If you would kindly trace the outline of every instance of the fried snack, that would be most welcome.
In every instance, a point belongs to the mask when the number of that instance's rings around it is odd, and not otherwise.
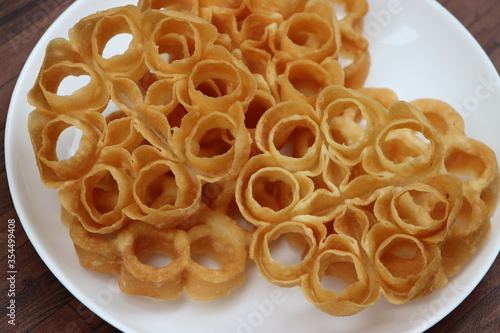
[[[234,103],[241,103],[245,109],[253,98],[257,87],[252,75],[247,68],[224,48],[220,46],[215,45],[206,49],[202,58],[193,68],[186,80],[181,81],[176,92],[180,101],[187,111],[195,111],[205,113],[216,111],[227,111]]]
[[[426,295],[435,289],[440,288],[446,284],[447,280],[446,276],[442,270],[440,250],[437,244],[424,242],[413,236],[399,232],[398,228],[392,224],[378,223],[369,231],[364,243],[365,251],[369,254],[371,262],[374,267],[384,295],[391,303],[400,304],[417,297]]]
[[[368,9],[367,0],[323,0],[140,0],[138,4],[113,8],[85,17],[69,30],[68,39],[56,38],[48,44],[42,66],[27,99],[35,109],[29,114],[28,128],[42,183],[59,191],[62,221],[67,227],[81,265],[97,272],[117,275],[122,292],[170,301],[185,293],[192,299],[203,301],[225,296],[243,284],[247,259],[251,259],[266,280],[280,287],[300,287],[306,299],[322,311],[334,316],[351,316],[376,303],[380,296],[397,305],[428,294],[446,285],[448,277],[459,273],[488,236],[499,193],[499,172],[495,153],[486,145],[466,136],[463,119],[450,105],[434,99],[400,101],[394,89],[363,86],[370,67],[368,41],[363,34],[363,22]],[[131,40],[123,53],[107,56],[109,41],[125,33]],[[68,95],[62,94],[66,78],[86,76],[89,83]],[[283,240],[296,250],[292,264],[277,255]],[[69,148],[61,146],[66,129],[82,134]],[[159,256],[170,262],[152,262],[150,257]],[[215,265],[202,261],[209,256]]]
[[[300,170],[308,170],[314,168],[318,163],[319,158],[322,149],[321,145],[322,141],[319,126],[319,118],[312,107],[303,102],[295,101],[287,101],[270,108],[262,115],[257,125],[255,132],[255,143],[262,152],[270,153],[277,165],[293,172]]]
[[[269,76],[268,69],[271,64],[273,57],[270,43],[275,37],[278,27],[283,21],[283,17],[277,13],[272,12],[266,13],[253,12],[241,22],[241,30],[236,34],[236,38],[240,41],[240,47],[242,59],[252,73],[258,74],[266,78]]]
[[[285,20],[279,27],[277,33],[281,37],[275,39],[271,45],[275,54],[279,56],[289,57],[292,59],[307,59],[320,63],[328,57],[337,58],[340,47],[340,37],[338,30],[336,19],[330,5],[327,1],[317,0],[307,2],[303,12],[296,12]]]
[[[486,203],[490,216],[494,212],[498,198],[499,187],[498,176],[498,172],[495,168],[496,157],[493,151],[482,143],[476,140],[464,137],[462,141],[452,142],[445,158],[445,166],[448,171],[464,178],[463,191],[480,197]],[[472,177],[467,180],[467,176]]]
[[[355,314],[372,305],[380,298],[380,289],[378,281],[373,278],[373,274],[369,271],[370,267],[366,262],[358,245],[353,239],[343,235],[332,234],[321,244],[318,257],[314,264],[308,277],[302,281],[302,288],[307,299],[318,308],[324,312],[336,316],[347,316]],[[322,281],[327,275],[340,280],[347,285],[339,294],[330,289],[324,287]]]
[[[428,243],[441,243],[445,238],[451,225],[456,219],[462,203],[462,198],[460,195],[462,183],[458,178],[451,175],[442,174],[431,177],[425,182],[412,184],[402,187],[393,188],[378,197],[375,203],[374,210],[375,216],[379,222],[389,222],[396,225],[404,232]]]
[[[465,135],[464,122],[459,113],[448,104],[442,101],[433,99],[419,99],[411,102],[411,104],[421,111],[433,126],[447,141],[464,136]]]
[[[341,34],[342,47],[340,51],[340,55],[347,63],[345,66],[345,86],[351,88],[357,89],[362,88],[368,75],[371,63],[370,53],[368,48],[369,43],[363,32],[364,19],[368,11],[368,4],[367,0],[331,0],[338,6],[342,7],[345,16],[340,19],[338,24]]]
[[[165,300],[170,300],[178,298],[184,289],[192,299],[203,301],[221,297],[226,295],[232,290],[242,284],[246,259],[245,238],[243,233],[234,220],[222,214],[202,209],[200,211],[199,222],[188,230],[167,228],[159,230],[147,224],[135,223],[131,224],[118,235],[117,242],[121,252],[123,263],[119,283],[121,290],[126,293],[144,295]],[[159,254],[167,256],[173,261],[164,267],[155,267],[144,263],[140,260],[151,254]],[[196,256],[201,254],[207,255],[214,259],[221,269],[208,268],[195,261]]]
[[[277,13],[281,15],[286,19],[293,14],[298,12],[302,12],[308,2],[307,0],[278,1],[266,0],[242,0],[246,5],[252,12],[259,13]]]
[[[195,0],[139,0],[137,7],[138,7],[141,12],[151,9],[164,10],[171,10],[177,12],[183,12],[190,13],[194,15],[198,14],[199,1]]]
[[[137,81],[146,73],[147,69],[145,62],[144,46],[145,42],[143,36],[139,19],[138,10],[136,6],[129,5],[108,10],[87,17],[78,22],[69,32],[69,36],[70,40],[78,52],[90,64],[96,64],[99,69],[109,77],[115,76],[126,77],[133,81]],[[104,52],[107,43],[114,37],[121,34],[128,34],[132,36],[131,40],[126,51],[122,54],[106,58]]]
[[[134,204],[124,208],[125,214],[135,220],[147,222],[159,228],[174,227],[198,211],[201,200],[201,182],[187,171],[182,164],[170,160],[151,146],[145,145],[136,149],[132,154],[131,159],[133,166],[133,183],[132,192],[134,199]]]
[[[388,109],[391,105],[399,100],[398,95],[392,90],[387,88],[383,88],[363,87],[365,88],[356,89],[360,92],[366,95],[375,100],[381,104]]]
[[[343,85],[344,81],[344,72],[342,66],[336,61],[327,59],[320,64],[310,60],[297,60],[287,63],[284,73],[279,75],[276,80],[278,86],[280,99],[284,101],[289,100],[303,100],[314,106],[319,95],[326,87],[334,85]]]
[[[441,251],[443,263],[443,268],[446,275],[451,276],[458,274],[477,251],[489,235],[491,228],[490,214],[485,202],[478,197],[471,197],[466,194],[463,197],[463,203],[455,223],[451,226],[447,235],[443,241]]]
[[[188,75],[202,58],[205,48],[213,44],[217,36],[217,32],[214,26],[199,18],[186,14],[180,12],[152,10],[147,10],[141,16],[142,31],[145,35],[145,48],[149,50],[146,54],[146,62],[149,69],[159,78],[168,78],[175,74],[179,74]]]
[[[137,117],[128,116],[122,111],[117,111],[106,117],[107,126],[102,138],[103,146],[103,150],[118,148],[122,148],[130,152],[134,151],[137,148],[146,140],[145,136],[140,132],[140,128]]]
[[[75,51],[71,43],[63,38],[56,38],[48,44],[45,57],[35,84],[28,94],[28,100],[31,105],[41,110],[50,111],[61,114],[74,115],[88,111],[95,111],[102,112],[107,105],[109,98],[109,94],[104,81],[100,74],[91,66],[87,65],[82,55]],[[68,96],[58,94],[58,89],[62,81],[69,76],[83,76],[89,76],[90,81],[86,86],[79,89]]]
[[[487,236],[490,227],[488,203],[496,202],[498,193],[498,168],[492,151],[466,137],[459,122],[448,131],[430,111],[440,103],[432,101],[423,113],[408,102],[394,101],[394,93],[389,90],[369,89],[370,93],[384,103],[388,108],[367,95],[341,86],[331,86],[321,92],[314,109],[304,102],[290,101],[277,103],[260,117],[255,132],[255,140],[262,154],[252,157],[243,169],[236,185],[236,201],[244,217],[257,228],[252,237],[250,255],[265,278],[278,286],[301,286],[306,297],[321,310],[335,316],[352,315],[375,303],[381,294],[392,303],[400,304],[425,295],[446,285],[448,276],[458,273]],[[301,261],[293,265],[285,265],[273,259],[270,244],[287,232],[291,243],[302,251]],[[295,128],[292,119],[301,119],[300,124],[314,134],[319,126],[322,135],[309,136],[307,148],[295,148],[297,143],[288,144],[288,156],[283,156],[282,143]],[[348,285],[341,291],[336,292],[325,287],[322,280],[332,278],[339,279]],[[463,181],[457,175],[473,173],[474,179]],[[472,154],[467,145],[476,147],[476,158],[464,157]],[[349,250],[337,251],[345,242],[351,244]],[[302,160],[308,151],[315,152],[310,160]],[[286,130],[282,136],[278,135],[281,123]],[[308,228],[308,232],[299,231],[299,226]],[[458,250],[455,244],[468,243]],[[452,112],[455,117],[456,111],[447,107],[446,112]],[[438,123],[439,131],[430,122]],[[472,207],[471,200],[479,200]],[[454,143],[460,142],[461,151]]]
[[[127,218],[124,212],[133,202],[132,189],[132,181],[127,172],[131,168],[126,164],[129,164],[130,156],[127,151],[119,149],[115,150],[110,150],[103,154],[102,161],[95,164],[93,168],[84,176],[81,179],[66,183],[60,188],[59,196],[62,207],[71,215],[77,217],[82,226],[86,231],[98,234],[106,234],[114,232],[122,227]]]
[[[326,235],[326,231],[321,224],[315,225],[308,225],[307,223],[293,222],[284,222],[274,226],[270,225],[258,228],[253,235],[249,253],[264,278],[281,287],[288,287],[298,285],[303,277],[310,271],[316,259],[315,255],[318,247],[321,241]],[[272,243],[281,237],[285,237],[290,234],[301,238],[301,243],[305,245],[299,263],[291,265],[286,265],[277,260],[272,257]]]
[[[105,274],[116,274],[120,272],[122,264],[122,259],[120,251],[116,242],[117,233],[111,233],[104,235],[86,231],[76,217],[72,216],[69,212],[62,208],[61,213],[61,220],[70,229],[70,236],[73,243],[81,265],[98,272]]]
[[[340,235],[345,235],[357,241],[355,242],[362,243],[366,239],[368,231],[375,225],[379,222],[378,221],[373,211],[364,207],[365,205],[356,204],[352,203],[347,203],[340,208],[336,216],[331,222],[326,223],[326,226],[330,233],[336,233]],[[373,198],[369,198],[365,203],[373,203],[375,199]],[[382,192],[390,190],[390,188],[385,188]]]
[[[256,226],[265,225],[269,223],[276,223],[283,222],[291,218],[293,209],[300,199],[300,184],[298,179],[290,172],[278,166],[274,161],[271,156],[264,154],[260,154],[248,160],[249,161],[242,170],[236,184],[236,202],[244,218]]]
[[[191,112],[184,117],[181,126],[175,133],[173,137],[174,150],[178,156],[185,156],[189,166],[195,169],[198,178],[210,182],[223,181],[235,178],[249,157],[251,145],[250,136],[244,125],[244,115],[240,104],[235,104],[225,113],[214,111],[205,115],[197,112]]]
[[[351,166],[360,162],[362,158],[362,153],[369,144],[370,146],[374,138],[379,132],[383,123],[388,116],[387,110],[380,104],[374,100],[356,91],[346,89],[340,86],[330,86],[322,91],[317,102],[317,112],[322,116],[321,129],[331,153],[344,163]]]
[[[447,235],[442,244],[443,267],[447,275],[457,275],[488,236],[491,228],[490,216],[494,213],[498,200],[499,186],[499,176],[495,153],[481,142],[467,137],[465,133],[463,120],[451,106],[442,101],[430,99],[419,99],[411,103],[420,108],[429,120],[442,135],[446,143],[447,147],[444,158],[444,166],[449,172],[458,176],[462,179],[463,202],[456,221],[450,228]]]
[[[432,174],[439,171],[443,167],[444,147],[442,140],[437,131],[428,121],[422,113],[407,103],[397,102],[389,108],[387,124],[380,129],[374,144],[366,150],[363,163],[364,169],[369,173],[375,175],[393,176],[396,177],[408,177],[421,173]]]
[[[54,112],[37,109],[29,115],[28,124],[31,140],[34,149],[41,178],[45,185],[51,188],[57,188],[64,184],[65,182],[78,179],[87,173],[92,167],[98,158],[98,153],[101,148],[100,143],[101,135],[100,130],[105,129],[105,120],[101,115],[93,112],[85,114],[82,121],[66,115],[60,115]],[[81,132],[81,137],[78,148],[74,154],[67,158],[59,158],[57,151],[57,144],[60,134],[69,128],[73,128]]]

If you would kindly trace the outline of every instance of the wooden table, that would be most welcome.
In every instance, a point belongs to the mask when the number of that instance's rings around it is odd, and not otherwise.
[[[0,136],[2,141],[0,147],[0,183],[1,277],[2,294],[1,303],[0,332],[11,332],[12,326],[7,324],[5,310],[8,305],[6,294],[8,287],[6,283],[7,252],[6,245],[8,222],[11,218],[19,221],[9,193],[5,167],[4,145],[5,123],[10,98],[20,72],[30,52],[46,29],[74,0],[2,0],[0,8]],[[15,332],[112,332],[117,331],[89,310],[69,293],[52,274],[39,257],[22,229],[21,223],[17,223],[16,236],[17,265],[24,268],[18,272],[16,285],[17,289],[16,301],[18,309]],[[427,332],[500,332],[499,277],[500,263],[498,258],[478,287],[451,313]],[[496,0],[438,0],[462,22],[478,41],[490,57],[498,71],[500,67],[500,2]]]

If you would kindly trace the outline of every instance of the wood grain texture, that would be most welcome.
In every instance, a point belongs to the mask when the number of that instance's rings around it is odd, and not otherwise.
[[[11,95],[20,72],[31,51],[44,32],[52,23],[74,0],[1,0],[0,5],[0,191],[0,260],[1,302],[0,332],[119,332],[88,309],[68,292],[48,269],[39,257],[19,223],[16,229],[16,245],[17,265],[22,268],[17,275],[16,287],[17,323],[14,331],[7,323],[5,310],[8,305],[6,295],[7,287],[7,260],[6,256],[7,222],[10,218],[19,221],[10,196],[5,167],[4,142],[6,117]],[[485,277],[470,295],[452,312],[426,333],[451,332],[500,332],[499,272],[500,265],[498,257]],[[444,6],[471,32],[489,56],[498,72],[500,68],[500,0],[437,0]]]

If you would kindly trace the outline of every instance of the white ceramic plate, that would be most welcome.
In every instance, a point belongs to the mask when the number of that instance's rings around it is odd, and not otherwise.
[[[81,0],[76,2],[56,21],[39,42],[26,64],[14,92],[8,116],[5,146],[7,173],[14,203],[24,228],[37,251],[49,268],[71,293],[98,315],[121,330],[127,332],[234,332],[241,333],[285,331],[290,333],[307,332],[421,332],[435,324],[463,301],[484,276],[499,252],[500,242],[500,212],[494,216],[492,234],[463,272],[449,282],[447,287],[428,296],[397,307],[382,299],[377,304],[355,316],[344,318],[331,317],[321,312],[307,302],[299,289],[281,289],[265,282],[254,267],[248,271],[246,284],[226,298],[209,302],[195,302],[183,297],[173,302],[162,302],[142,297],[124,295],[119,292],[115,277],[95,273],[80,266],[65,228],[59,221],[59,205],[56,192],[46,189],[40,182],[27,130],[27,117],[32,108],[26,101],[27,92],[32,86],[40,67],[47,43],[56,36],[65,37],[68,29],[82,18],[99,10],[124,5],[124,1],[108,0]],[[435,1],[374,0],[367,18],[366,33],[370,37],[373,65],[367,86],[391,87],[405,100],[426,97],[439,98],[457,107],[465,118],[468,135],[489,144],[500,157],[500,112],[500,79],[493,65],[480,47],[463,26]]]

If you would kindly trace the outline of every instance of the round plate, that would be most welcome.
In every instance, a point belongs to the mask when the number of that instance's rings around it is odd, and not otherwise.
[[[66,37],[68,29],[82,18],[97,11],[123,5],[111,0],[82,0],[74,3],[49,29],[34,49],[21,74],[12,99],[7,121],[5,146],[7,174],[15,207],[30,240],[47,266],[72,294],[89,308],[112,325],[125,332],[201,332],[235,332],[242,333],[283,331],[292,332],[327,332],[333,327],[339,332],[422,332],[447,315],[471,292],[487,272],[500,249],[500,212],[492,217],[493,227],[489,238],[459,275],[451,279],[445,288],[425,297],[400,305],[393,305],[382,298],[377,304],[354,316],[343,318],[336,318],[323,313],[307,302],[299,288],[283,289],[267,283],[253,266],[248,269],[245,285],[225,298],[208,302],[195,302],[184,296],[175,301],[165,302],[144,297],[121,294],[117,286],[116,277],[93,272],[80,266],[67,230],[60,222],[57,193],[44,187],[41,183],[27,129],[27,118],[32,109],[25,98],[35,80],[43,59],[47,42],[56,37]],[[497,128],[500,121],[500,80],[497,72],[484,52],[463,26],[435,1],[372,0],[365,31],[371,41],[372,67],[366,86],[392,88],[404,101],[425,97],[441,99],[455,106],[464,117],[468,135],[490,145],[500,157],[500,133]]]

